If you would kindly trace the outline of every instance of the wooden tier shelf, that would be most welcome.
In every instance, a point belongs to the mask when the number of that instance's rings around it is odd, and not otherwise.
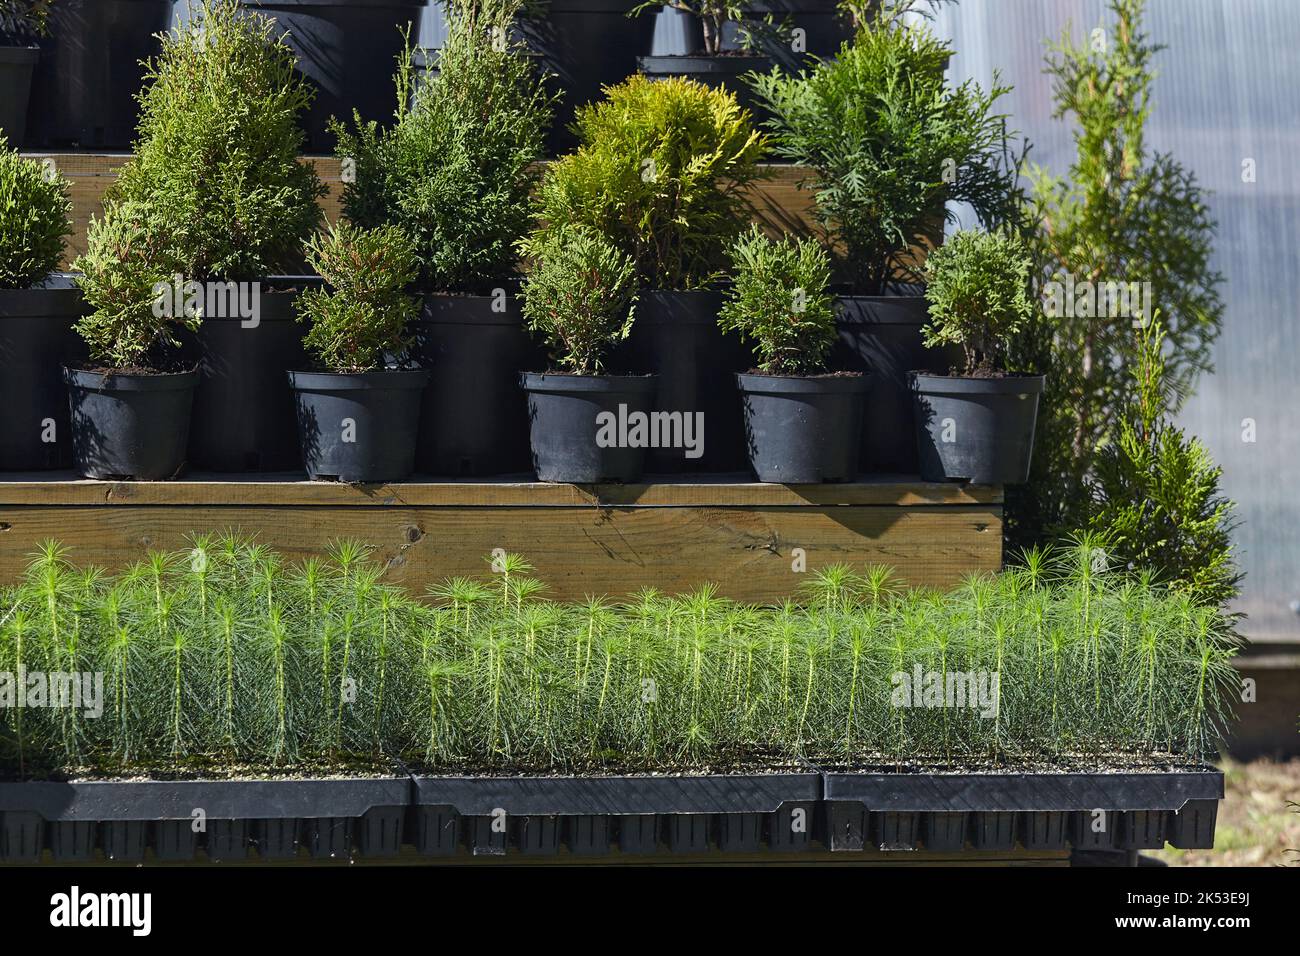
[[[120,168],[131,158],[129,153],[54,153],[32,152],[24,155],[42,161],[48,161],[68,180],[73,207],[71,218],[72,233],[67,242],[64,269],[85,249],[86,231],[91,215],[100,215],[104,193],[116,179]],[[773,234],[810,231],[814,224],[813,192],[800,186],[810,179],[811,171],[804,167],[787,164],[764,164],[763,178],[755,184],[748,197],[753,219]],[[313,164],[329,193],[320,201],[327,220],[333,222],[341,216],[343,185],[340,161],[335,157],[315,156],[303,158]],[[923,260],[926,246],[942,240],[943,222],[934,223],[928,244],[917,245],[911,260]]]
[[[557,599],[579,599],[589,594],[626,595],[648,586],[676,594],[713,581],[727,597],[753,602],[777,602],[795,593],[811,571],[834,563],[891,565],[907,584],[950,588],[972,572],[998,570],[1002,555],[1002,489],[927,483],[911,479],[874,478],[849,484],[806,486],[763,485],[732,475],[626,485],[581,486],[544,484],[523,479],[471,483],[435,480],[358,486],[303,481],[296,475],[203,476],[172,482],[100,482],[58,473],[0,476],[0,585],[14,582],[39,542],[54,537],[68,546],[72,560],[116,569],[139,558],[145,549],[179,549],[191,532],[240,530],[295,557],[320,552],[334,539],[346,537],[367,541],[387,567],[386,579],[420,592],[450,575],[484,576],[486,556],[497,548],[526,555]],[[800,547],[806,556],[806,573],[792,569]]]

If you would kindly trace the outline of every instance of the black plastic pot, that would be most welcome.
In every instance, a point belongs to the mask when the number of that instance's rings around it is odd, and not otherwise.
[[[882,812],[870,814],[870,824],[873,844],[882,850],[913,850],[917,848],[920,828],[920,815],[915,813]]]
[[[740,106],[748,110],[757,121],[767,115],[743,77],[751,72],[764,73],[772,69],[772,60],[764,55],[728,54],[720,55],[694,54],[675,54],[637,57],[637,70],[651,79],[680,77],[696,81],[712,89],[724,89],[734,94]]]
[[[703,450],[698,458],[687,457],[681,448],[650,449],[645,470],[654,474],[738,472],[748,468],[741,406],[733,374],[746,371],[755,364],[752,352],[735,333],[722,333],[716,320],[724,295],[716,291],[649,291],[641,294],[630,336],[612,354],[609,367],[619,373],[652,373],[659,379],[655,410],[703,416]]]
[[[923,831],[922,840],[926,850],[932,852],[947,853],[960,852],[965,847],[968,818],[965,812],[923,814]]]
[[[566,837],[570,852],[577,856],[604,856],[609,853],[611,844],[611,821],[617,818],[601,815],[577,815],[566,818],[567,832]]]
[[[508,289],[504,296],[426,296],[420,317],[414,324],[411,355],[415,363],[431,372],[431,383],[424,393],[415,469],[421,473],[452,477],[489,476],[526,472],[531,468],[527,406],[519,391],[519,371],[540,365],[546,359],[526,329],[516,298]]]
[[[49,18],[50,36],[39,41],[42,53],[34,76],[28,120],[28,145],[47,148],[123,149],[134,140],[138,110],[136,95],[143,86],[144,69],[141,62],[157,55],[161,46],[156,36],[170,27],[174,0],[60,0],[52,5]]]
[[[618,846],[622,853],[633,855],[645,855],[655,853],[659,844],[660,818],[652,813],[617,816]]]
[[[534,16],[523,17],[519,23],[520,32],[531,50],[538,55],[541,69],[556,76],[555,88],[561,95],[548,143],[550,155],[560,155],[574,148],[576,140],[570,129],[577,107],[602,98],[601,87],[617,84],[636,71],[636,57],[651,53],[657,9],[649,9],[630,19],[626,14],[637,4],[628,0],[549,0]]]
[[[928,306],[923,296],[894,296],[842,296],[836,299],[837,341],[828,360],[829,367],[869,373],[871,380],[867,401],[868,413],[863,433],[859,468],[862,472],[913,475],[918,473],[913,403],[908,372],[917,369],[947,370],[955,357],[950,350],[925,349],[921,328],[928,321]]]
[[[350,482],[377,482],[401,480],[413,472],[422,393],[429,380],[429,373],[421,369],[385,369],[362,373],[292,372],[287,373],[295,395],[302,460],[309,477]]]
[[[842,8],[840,0],[749,0],[744,9],[757,18],[771,14],[775,30],[758,32],[755,48],[788,71],[796,71],[807,66],[808,57],[822,59],[837,55],[841,44],[853,38],[852,17]],[[739,49],[738,34],[733,25],[729,24],[724,29],[723,42],[726,49]]]
[[[753,374],[740,374],[735,377],[741,394],[750,464],[759,481],[792,484],[844,481],[855,477],[865,397],[870,377],[862,374],[795,377]]]
[[[25,145],[28,108],[33,78],[40,55],[39,46],[6,46],[0,36],[0,132],[7,140],[9,147],[17,149]]]
[[[261,290],[253,318],[205,316],[190,348],[200,371],[200,384],[195,395],[189,454],[193,468],[219,472],[260,472],[293,471],[300,469],[294,399],[284,372],[309,364],[301,342],[307,326],[296,322],[295,302],[298,292]],[[286,277],[275,284],[319,285],[319,278]]]
[[[22,290],[0,290],[0,406],[5,412],[6,426],[0,430],[0,471],[20,471],[69,468],[72,462],[72,441],[67,390],[62,370],[65,364],[74,364],[85,358],[84,344],[74,330],[75,322],[85,309],[81,292],[65,276],[52,279],[45,288]]]
[[[1020,838],[1024,847],[1029,850],[1059,850],[1064,848],[1068,839],[1068,828],[1069,814],[1058,811],[1026,814],[1021,830]]]
[[[362,855],[391,856],[399,848],[401,816],[410,802],[410,777],[193,781],[92,781],[0,783],[0,861],[37,860],[44,846],[50,849],[57,863],[92,859],[96,842],[108,860],[139,863],[149,845],[157,858],[176,861],[192,859],[198,847],[205,845],[211,860],[245,859],[250,842],[255,842],[263,858],[292,858],[304,842],[317,858],[348,857],[354,842]],[[202,810],[202,824],[195,827],[195,810]]]
[[[177,476],[185,466],[193,394],[200,378],[197,371],[160,374],[130,374],[97,372],[69,367],[64,370],[69,392],[74,467],[84,476],[101,479],[163,480]]]
[[[297,68],[316,92],[314,103],[303,119],[307,151],[315,153],[332,152],[336,140],[327,127],[331,115],[351,124],[356,109],[364,121],[391,122],[396,101],[395,75],[398,55],[404,46],[403,31],[409,27],[411,42],[418,45],[421,10],[428,0],[240,0],[246,9],[273,18],[298,60]]]
[[[998,379],[967,378],[914,373],[914,409],[920,473],[926,481],[960,481],[981,484],[1016,484],[1028,480],[1039,398],[1045,382],[1044,376],[1007,377]]]
[[[1179,848],[1212,848],[1217,802],[1223,795],[1223,775],[1217,771],[1193,769],[1145,772],[1040,773],[866,773],[828,770],[823,773],[824,797],[828,805],[828,840],[832,851],[862,851],[871,841],[867,818],[920,814],[926,849],[946,852],[958,850],[968,831],[975,849],[1007,850],[1018,840],[1031,849],[1063,849],[1067,833],[1075,848],[1102,849],[1117,846],[1152,846],[1164,838]]]
[[[974,824],[971,841],[975,849],[990,851],[1010,851],[1016,843],[1018,814],[1007,812],[988,812],[975,815]]]
[[[632,415],[647,416],[654,406],[655,376],[603,376],[527,373],[520,375],[520,383],[527,393],[532,456],[539,480],[549,482],[595,483],[606,481],[634,482],[642,475],[647,448],[624,440],[636,436],[623,434],[618,424],[632,421]],[[603,431],[612,441],[603,448],[598,438]]]

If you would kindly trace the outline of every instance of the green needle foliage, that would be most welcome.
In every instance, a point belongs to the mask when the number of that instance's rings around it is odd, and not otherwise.
[[[174,314],[176,307],[158,296],[158,285],[172,282],[161,237],[150,228],[148,208],[133,202],[109,203],[101,218],[92,217],[87,232],[87,250],[72,266],[84,273],[78,282],[91,311],[79,319],[75,329],[86,342],[92,358],[114,369],[165,369],[181,344],[177,335],[181,326],[197,329],[200,317]]]
[[[825,568],[814,576],[802,600],[771,609],[737,604],[708,587],[674,598],[648,590],[617,604],[597,598],[573,604],[545,601],[531,567],[516,555],[495,562],[488,580],[450,579],[422,603],[381,582],[382,569],[358,544],[342,541],[324,558],[290,564],[270,548],[230,535],[194,537],[189,551],[153,554],[115,576],[77,568],[58,544],[45,545],[17,585],[0,591],[0,673],[89,671],[103,675],[102,714],[52,707],[0,708],[0,774],[187,772],[376,766],[395,757],[430,770],[601,771],[757,768],[808,760],[885,767],[900,765],[1069,767],[1195,763],[1212,750],[1234,679],[1227,623],[1217,611],[1142,578],[1097,568],[1093,541],[1057,555],[1032,554],[1016,571],[973,578],[952,592],[906,591],[884,569]],[[984,708],[935,706],[947,693],[945,676],[961,672],[999,676],[985,685]],[[902,680],[922,674],[910,706],[898,696]]]
[[[409,50],[398,63],[397,85],[399,94],[394,126],[386,128],[356,119],[354,132],[335,122],[339,156],[354,167],[342,194],[345,213],[353,222],[366,227],[397,225],[415,240],[421,287],[428,291],[479,292],[515,273],[515,245],[531,227],[532,201],[554,101],[525,50],[510,38],[510,24],[523,6],[516,0],[489,3],[454,3],[447,7],[447,36],[439,54],[437,74],[416,85]]]
[[[576,127],[580,143],[578,151],[552,163],[543,179],[538,207],[543,231],[575,223],[596,229],[632,258],[642,287],[677,291],[701,288],[722,274],[728,246],[742,231],[746,222],[745,191],[759,177],[758,163],[766,144],[732,94],[677,77],[657,82],[637,74],[606,90],[606,99],[578,109]]]
[[[836,336],[832,299],[826,290],[830,280],[830,260],[823,248],[812,240],[784,238],[777,240],[767,238],[756,225],[732,246],[730,255],[734,271],[734,283],[719,314],[719,326],[726,331],[736,331],[756,345],[762,371],[776,375],[806,375],[824,371],[825,358]]]
[[[63,253],[65,237],[70,234],[71,202],[66,181],[59,175],[50,176],[42,163],[24,158],[11,148],[0,130],[0,289],[24,289],[40,282],[57,268]]]
[[[1049,54],[1046,71],[1052,76],[1056,118],[1074,120],[1076,155],[1065,178],[1032,168],[1033,195],[1025,210],[1026,220],[1038,226],[1032,234],[1038,283],[1150,283],[1149,314],[1136,321],[1130,310],[1096,308],[1058,309],[1046,321],[1029,324],[1018,343],[1022,362],[1047,374],[1030,484],[1008,492],[1008,531],[1019,542],[1038,542],[1088,525],[1090,496],[1085,492],[1098,451],[1117,439],[1122,422],[1134,418],[1137,384],[1131,370],[1141,362],[1143,322],[1158,321],[1164,337],[1164,377],[1170,413],[1177,413],[1201,373],[1209,370],[1222,319],[1221,276],[1211,268],[1215,223],[1196,177],[1171,156],[1150,151],[1144,133],[1152,108],[1153,61],[1160,48],[1143,31],[1144,0],[1110,0],[1111,21],[1078,42],[1067,31]]]
[[[249,281],[298,270],[303,246],[322,221],[318,201],[326,192],[312,165],[298,160],[304,141],[296,119],[310,105],[314,92],[295,71],[295,56],[268,18],[250,15],[237,0],[192,0],[189,25],[165,36],[160,56],[148,66],[134,159],[125,165],[106,202],[136,202],[143,208],[164,267],[189,279]]]
[[[987,375],[1005,371],[1008,344],[1031,319],[1035,311],[1028,294],[1031,260],[1023,242],[1010,233],[967,230],[956,233],[928,255],[926,275],[930,319],[924,331],[926,346],[961,345],[964,355],[966,376]]]
[[[1241,576],[1236,566],[1231,538],[1234,504],[1219,491],[1222,472],[1201,442],[1173,424],[1168,417],[1164,333],[1154,325],[1147,329],[1135,374],[1138,390],[1132,418],[1120,422],[1116,439],[1100,451],[1088,486],[1091,506],[1090,526],[1114,561],[1149,570],[1158,581],[1183,589],[1197,600],[1221,607],[1236,597]]]
[[[570,226],[541,232],[523,244],[523,252],[533,261],[523,286],[523,311],[532,330],[545,338],[559,366],[580,374],[599,374],[605,353],[631,332],[637,296],[635,270],[631,259],[590,227]]]
[[[326,288],[305,290],[297,298],[298,321],[311,323],[303,343],[325,368],[338,372],[358,372],[384,367],[386,356],[400,354],[407,346],[405,328],[418,311],[418,301],[403,291],[414,280],[416,269],[414,245],[399,228],[391,226],[367,230],[358,228],[344,221],[310,241],[307,254],[310,265],[323,277]]]
[[[908,249],[928,242],[939,224],[951,217],[948,204],[968,202],[985,228],[1007,219],[1015,193],[1016,165],[1009,153],[1005,116],[994,112],[997,101],[1010,89],[996,83],[987,93],[971,80],[953,89],[943,76],[951,49],[921,24],[904,22],[883,11],[846,43],[838,55],[794,76],[775,71],[754,80],[754,90],[773,117],[766,122],[773,134],[773,151],[781,157],[813,168],[817,213],[829,243],[841,258],[840,267],[858,293],[873,294],[893,278],[920,280]]]

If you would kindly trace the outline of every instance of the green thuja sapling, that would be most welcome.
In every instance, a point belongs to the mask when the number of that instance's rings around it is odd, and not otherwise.
[[[23,157],[9,146],[0,131],[0,289],[22,289],[38,284],[57,268],[64,251],[64,241],[70,230],[71,203],[67,181],[38,160]]]
[[[575,127],[580,141],[579,149],[549,165],[537,199],[542,232],[582,225],[596,230],[633,260],[639,284],[645,288],[682,291],[702,288],[720,276],[725,266],[727,246],[742,232],[748,217],[745,191],[761,176],[758,164],[766,143],[731,93],[678,77],[658,81],[638,74],[607,90],[604,100],[579,108]]]
[[[446,6],[447,34],[437,55],[438,70],[417,83],[411,50],[406,51],[397,65],[397,109],[391,126],[363,122],[356,115],[353,131],[336,122],[333,128],[339,139],[338,154],[351,171],[344,186],[343,207],[348,218],[361,227],[398,226],[413,240],[420,291],[474,293],[493,287],[515,272],[515,246],[532,225],[532,204],[554,101],[528,52],[514,39],[513,22],[524,4],[517,0],[489,3],[452,3]]]
[[[595,230],[579,225],[540,232],[525,243],[523,250],[531,262],[523,287],[523,311],[531,329],[547,342],[559,367],[574,374],[591,375],[601,373],[604,357],[613,346],[627,337],[632,327],[636,298],[636,280],[633,260]]]
[[[386,356],[402,352],[407,344],[405,329],[418,308],[415,298],[404,291],[416,274],[413,244],[399,228],[390,226],[362,230],[344,221],[312,240],[308,247],[308,259],[325,281],[325,289],[307,289],[297,298],[298,320],[311,324],[303,345],[327,369],[341,373],[365,371],[385,367]]]
[[[147,209],[137,203],[107,204],[102,217],[92,217],[87,232],[87,250],[72,265],[83,274],[77,281],[91,310],[77,322],[76,329],[87,344],[91,358],[113,369],[163,370],[172,365],[181,346],[181,329],[196,330],[202,319],[183,310],[177,315],[158,294],[158,289],[172,280],[168,259],[156,234],[147,226]]]
[[[984,377],[1005,373],[1008,343],[1030,321],[1035,309],[1028,295],[1031,261],[1023,243],[1011,233],[971,231],[960,231],[931,253],[927,265],[926,298],[929,304],[930,321],[924,329],[927,347],[961,346],[964,356],[963,375]]]
[[[944,77],[951,49],[924,24],[906,19],[889,5],[873,12],[839,54],[794,75],[777,71],[758,77],[752,86],[768,113],[773,153],[814,170],[807,188],[814,192],[817,218],[827,247],[836,250],[838,270],[858,294],[877,294],[893,280],[916,281],[921,278],[913,247],[929,247],[955,203],[968,203],[986,228],[1002,223],[1013,214],[1017,160],[1011,154],[1005,116],[996,112],[998,101],[1010,90],[996,78],[987,92],[971,81],[952,87]]]
[[[775,240],[765,237],[756,226],[733,244],[729,252],[734,272],[734,285],[727,295],[719,315],[719,326],[725,331],[735,331],[755,345],[761,371],[775,375],[808,375],[824,371],[825,359],[836,336],[832,299],[826,290],[830,279],[829,256],[812,240],[785,238]]]

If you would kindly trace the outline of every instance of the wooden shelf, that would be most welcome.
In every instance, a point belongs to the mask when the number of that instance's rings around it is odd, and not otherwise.
[[[72,233],[68,240],[64,268],[85,250],[86,231],[91,215],[100,215],[104,193],[115,180],[121,167],[132,158],[130,153],[48,152],[30,152],[27,157],[52,162],[55,169],[69,181],[73,209],[71,217]],[[763,178],[753,187],[748,198],[753,219],[774,234],[809,231],[814,225],[813,192],[801,187],[812,176],[808,168],[787,164],[763,164]],[[333,222],[341,216],[343,185],[340,160],[327,156],[309,156],[302,159],[313,164],[328,191],[321,204],[327,220]],[[926,248],[942,239],[943,223],[939,220],[932,229],[929,243],[918,246],[908,261],[923,260]]]
[[[588,594],[624,595],[649,586],[674,594],[714,581],[722,594],[744,601],[775,602],[794,594],[810,572],[833,563],[891,565],[908,584],[950,587],[972,572],[996,570],[1001,564],[1002,489],[926,483],[913,480],[880,478],[839,485],[793,486],[756,484],[731,475],[629,485],[574,486],[511,480],[472,483],[434,480],[359,486],[304,481],[298,476],[204,476],[171,482],[103,482],[45,473],[0,476],[0,583],[13,582],[40,541],[55,537],[68,546],[75,561],[117,568],[138,559],[147,548],[181,548],[190,533],[238,529],[295,557],[323,551],[331,540],[350,536],[368,542],[387,567],[386,579],[419,592],[449,576],[485,574],[484,557],[497,548],[526,555],[557,598],[579,599]],[[796,571],[796,549],[804,549],[806,571]]]

